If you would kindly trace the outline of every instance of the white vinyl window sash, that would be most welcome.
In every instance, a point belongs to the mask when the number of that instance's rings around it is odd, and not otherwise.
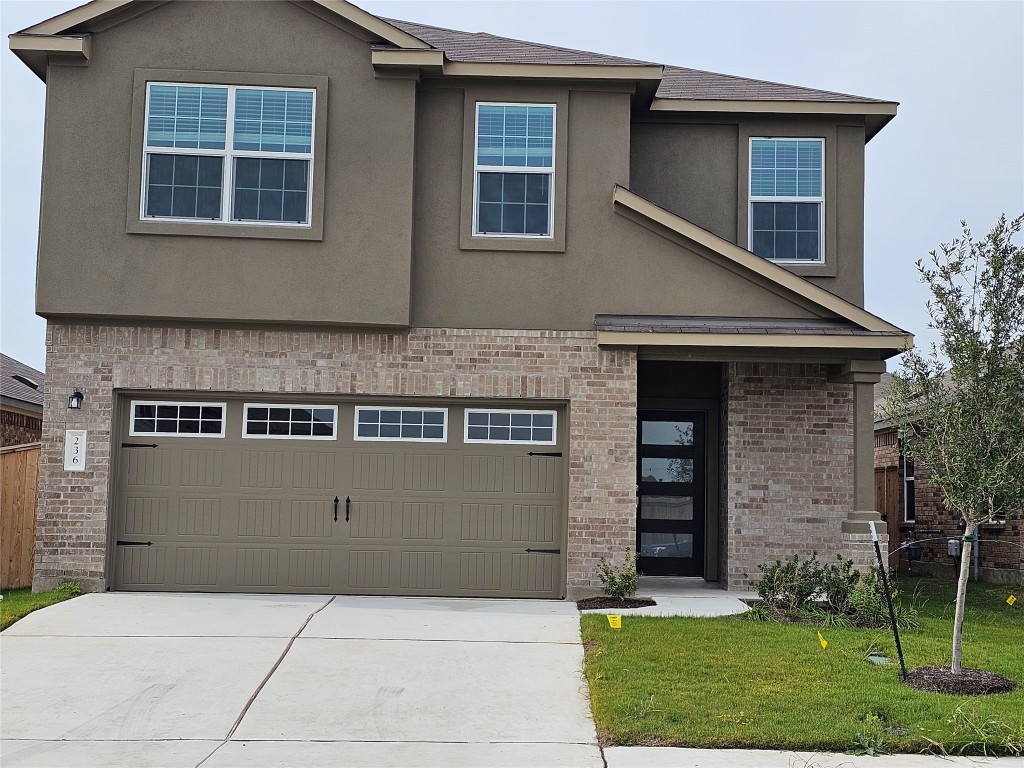
[[[534,239],[552,239],[554,230],[555,140],[556,105],[552,104],[480,102],[476,104],[474,146],[473,235],[479,237]]]
[[[147,87],[140,207],[140,220],[307,228],[311,226],[314,159],[316,93],[315,89],[262,86],[150,82]],[[239,114],[251,105],[257,95],[261,98],[258,116]],[[184,115],[177,111],[183,95],[193,103],[198,93],[199,105],[190,104]],[[264,107],[262,99],[284,100],[284,114],[274,105]],[[301,120],[288,120],[297,109],[302,111]],[[169,106],[170,98],[177,99],[173,112]],[[214,103],[208,111],[203,101]]]
[[[748,246],[750,251],[770,261],[792,264],[823,264],[825,260],[824,138],[792,138],[752,137],[749,142],[749,156]]]

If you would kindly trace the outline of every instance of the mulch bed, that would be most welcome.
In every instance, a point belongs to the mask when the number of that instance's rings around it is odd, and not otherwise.
[[[1011,692],[1019,688],[1017,683],[1000,675],[982,670],[963,667],[962,674],[953,674],[948,667],[925,666],[910,672],[905,682],[909,686],[919,690],[958,695],[985,695]]]
[[[579,600],[576,604],[579,610],[596,609],[627,609],[644,607],[657,605],[655,601],[649,598],[627,598],[621,599],[604,596],[596,596]]]

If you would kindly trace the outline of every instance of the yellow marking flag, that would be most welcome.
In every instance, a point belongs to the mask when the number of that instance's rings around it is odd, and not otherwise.
[[[820,631],[816,633],[817,635],[819,643],[822,649],[827,649],[828,645],[828,641],[824,638]]]
[[[621,615],[608,614],[607,617],[609,624],[612,629],[621,629]]]
[[[1006,602],[1011,606],[1013,606],[1017,601],[1017,599],[1015,595],[1011,594],[1007,599]]]

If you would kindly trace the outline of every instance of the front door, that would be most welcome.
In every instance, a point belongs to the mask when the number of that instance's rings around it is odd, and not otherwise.
[[[638,412],[638,495],[637,532],[638,570],[645,575],[704,576],[704,538],[706,511],[706,413],[698,411],[647,410]]]

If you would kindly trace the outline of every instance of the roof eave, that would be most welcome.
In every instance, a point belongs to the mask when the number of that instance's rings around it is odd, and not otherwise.
[[[899,102],[865,101],[861,102],[853,101],[759,99],[687,99],[659,97],[655,96],[650,107],[651,112],[697,112],[805,115],[855,115],[865,117],[867,130],[866,141],[876,135],[897,113]]]
[[[30,68],[41,80],[46,81],[47,62],[50,56],[60,56],[66,58],[88,61],[91,54],[91,34],[59,36],[23,32],[9,35],[9,49]]]
[[[372,52],[371,60],[374,67],[380,69],[413,68],[454,77],[476,77],[568,80],[572,79],[603,80],[660,81],[663,71],[662,65],[606,65],[584,64],[554,64],[503,62],[476,62],[454,61],[448,58],[443,51],[437,49],[423,50],[376,50]]]
[[[597,343],[602,346],[692,347],[741,348],[749,349],[866,350],[881,352],[884,357],[889,357],[906,351],[912,343],[912,337],[887,335],[869,336],[856,336],[844,334],[767,334],[745,333],[689,333],[597,330]]]

